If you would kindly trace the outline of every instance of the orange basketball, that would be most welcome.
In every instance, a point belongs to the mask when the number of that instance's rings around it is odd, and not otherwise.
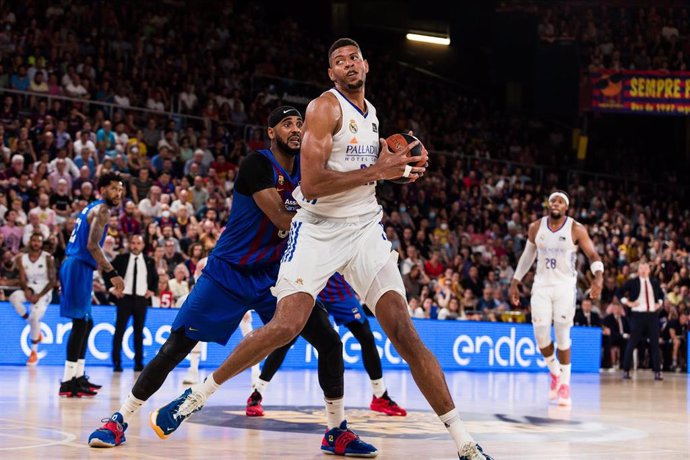
[[[402,151],[408,144],[418,140],[416,137],[406,133],[401,133],[397,134],[394,134],[385,139],[390,150],[395,153]],[[408,156],[416,156],[429,155],[422,143],[421,142],[408,153]],[[390,182],[401,184],[405,184],[410,182],[409,178],[401,177]],[[410,163],[411,166],[425,166],[428,161],[424,160],[417,163]]]

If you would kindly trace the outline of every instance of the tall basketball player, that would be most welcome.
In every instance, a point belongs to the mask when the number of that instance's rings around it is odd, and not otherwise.
[[[124,280],[119,276],[105,256],[102,247],[107,231],[107,226],[112,209],[120,205],[123,191],[123,186],[120,176],[114,173],[106,173],[100,177],[97,184],[101,199],[93,202],[83,209],[76,220],[66,251],[66,259],[60,268],[60,279],[61,287],[60,304],[61,316],[72,318],[72,327],[67,344],[67,357],[59,395],[67,397],[93,396],[100,386],[90,383],[84,373],[84,363],[88,339],[93,323],[91,316],[91,300],[93,288],[93,272],[100,267],[104,278],[111,281],[115,290],[120,293],[124,288]]]
[[[341,274],[336,273],[328,281],[327,285],[318,297],[318,301],[335,320],[337,325],[346,327],[360,344],[364,367],[370,378],[373,395],[370,405],[371,410],[393,416],[407,416],[406,411],[390,398],[383,378],[381,360],[369,322],[358,299]],[[263,416],[264,412],[262,404],[263,396],[271,380],[282,364],[288,352],[296,339],[271,353],[266,359],[262,367],[260,375],[252,379],[252,384],[253,391],[247,401],[246,416]]]
[[[242,161],[234,190],[234,199],[228,222],[218,242],[208,258],[207,264],[172,324],[170,335],[153,360],[147,364],[121,408],[88,438],[91,447],[114,447],[124,442],[127,422],[160,387],[168,375],[194,348],[199,341],[219,343],[225,345],[248,310],[253,309],[266,324],[276,312],[276,300],[271,291],[278,274],[280,258],[286,248],[286,240],[296,205],[292,194],[299,181],[299,154],[302,138],[302,114],[293,107],[285,106],[275,109],[269,116],[267,129],[272,148],[251,153]],[[299,333],[318,350],[318,368],[319,382],[327,400],[342,400],[344,394],[342,344],[338,335],[331,326],[325,311],[314,310],[300,327]],[[177,401],[151,414],[150,424],[159,437],[166,438],[177,428],[179,420],[198,410],[200,405],[190,388]],[[343,415],[335,428],[331,426],[323,442],[330,440],[358,455],[376,455],[377,450],[346,428]],[[194,404],[185,401],[189,396]]]
[[[9,300],[16,312],[30,324],[31,351],[26,365],[36,365],[39,359],[37,351],[38,345],[42,339],[40,328],[40,323],[52,296],[52,291],[56,284],[55,262],[52,255],[42,249],[44,239],[42,233],[34,233],[30,238],[28,252],[19,254],[16,258],[16,262],[19,272],[19,282],[20,288],[10,295]],[[30,303],[28,312],[26,306],[26,302]]]
[[[334,273],[340,272],[374,313],[398,352],[408,363],[416,383],[454,439],[461,459],[489,459],[464,427],[447,387],[443,373],[437,360],[421,341],[408,315],[404,285],[396,264],[397,257],[380,226],[382,212],[375,195],[376,181],[406,177],[416,181],[426,168],[409,166],[427,160],[424,156],[407,157],[416,142],[397,153],[391,152],[379,136],[376,109],[365,98],[365,80],[369,67],[354,39],[344,38],[336,41],[328,51],[328,74],[335,87],[324,93],[308,105],[302,149],[302,181],[293,194],[300,207],[291,225],[288,246],[283,256],[277,283],[273,290],[278,300],[277,310],[271,322],[244,338],[222,365],[202,383],[192,387],[190,392],[172,403],[199,410],[221,384],[258,361],[277,348],[290,342],[301,330],[312,312],[317,296]],[[343,400],[327,399],[329,426],[343,419]],[[322,449],[330,454],[349,455],[339,444],[323,442]],[[192,412],[174,413],[175,429]]]
[[[532,289],[531,306],[532,319],[536,341],[549,369],[551,377],[549,399],[558,402],[558,406],[571,406],[570,376],[571,372],[571,347],[570,330],[572,326],[575,312],[577,272],[575,263],[578,247],[582,249],[590,262],[590,269],[594,276],[590,292],[591,299],[598,299],[602,291],[604,266],[591,240],[585,227],[566,215],[570,199],[564,191],[555,191],[548,198],[550,214],[530,224],[526,246],[519,260],[510,288],[510,299],[516,306],[519,302],[519,284],[537,258],[537,269]],[[555,331],[558,355],[556,360],[551,334],[552,323]]]

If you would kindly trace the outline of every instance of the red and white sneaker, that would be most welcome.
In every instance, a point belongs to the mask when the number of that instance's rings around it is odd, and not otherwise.
[[[261,403],[262,401],[262,397],[260,393],[256,390],[250,395],[247,401],[246,412],[245,410],[246,416],[253,417],[257,417],[264,416],[264,411]]]
[[[406,410],[401,407],[394,401],[389,397],[387,391],[379,398],[374,395],[371,403],[369,408],[373,411],[380,412],[390,416],[406,416],[407,414]]]
[[[560,376],[549,373],[550,377],[550,381],[549,400],[552,401],[556,401],[558,398],[558,392],[560,384]]]
[[[570,407],[572,404],[570,390],[570,386],[567,384],[561,384],[558,390],[558,406]]]

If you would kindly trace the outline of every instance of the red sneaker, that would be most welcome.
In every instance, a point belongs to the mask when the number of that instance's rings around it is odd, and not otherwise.
[[[253,417],[257,417],[264,416],[264,411],[261,403],[262,401],[262,397],[260,393],[255,389],[254,392],[250,396],[247,401],[246,412],[246,416]]]
[[[380,412],[390,416],[406,416],[407,412],[391,399],[386,391],[380,398],[373,396],[372,401],[369,408],[373,411]]]

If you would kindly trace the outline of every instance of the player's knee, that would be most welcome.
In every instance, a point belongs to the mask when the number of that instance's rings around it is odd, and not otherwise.
[[[270,327],[271,332],[268,336],[274,340],[277,347],[283,346],[287,344],[299,334],[304,326],[304,325],[297,322],[288,322],[282,321],[280,322],[272,321],[264,327]]]
[[[552,344],[550,326],[534,325],[534,333],[537,344],[540,349],[546,348]]]
[[[554,329],[556,337],[556,347],[560,350],[567,350],[571,348],[571,342],[570,331],[571,327],[570,324],[554,322]]]

